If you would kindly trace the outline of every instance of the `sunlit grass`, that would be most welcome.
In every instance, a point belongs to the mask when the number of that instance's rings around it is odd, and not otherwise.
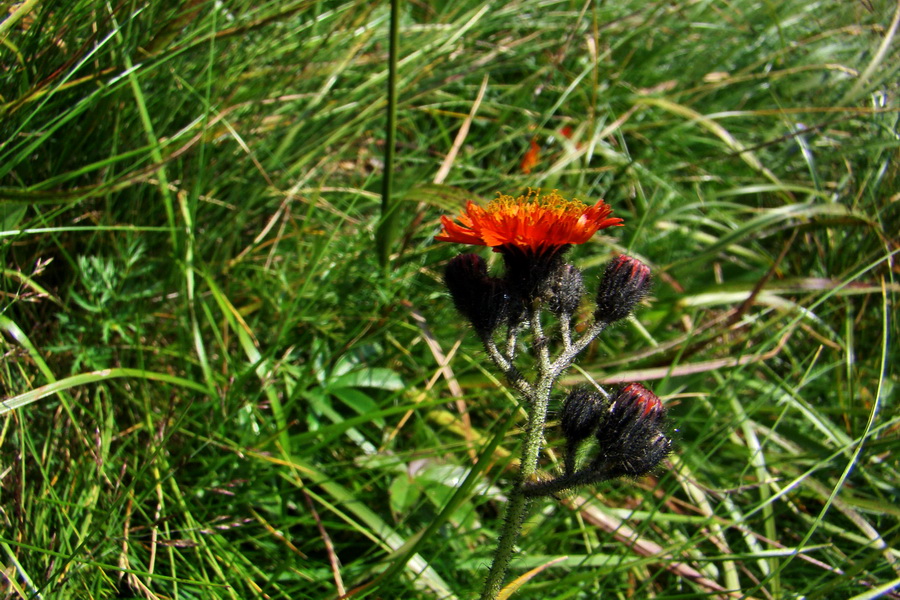
[[[898,203],[897,72],[890,5],[858,2],[572,4],[564,2],[402,4],[394,191],[402,213],[387,275],[375,252],[385,138],[388,6],[373,3],[197,2],[110,5],[82,0],[65,4],[22,2],[0,32],[0,222],[3,415],[0,436],[2,594],[11,598],[332,598],[471,598],[481,588],[516,458],[522,417],[441,288],[442,265],[462,247],[433,243],[439,214],[457,213],[463,201],[539,187],[587,200],[605,198],[627,226],[602,233],[570,255],[593,286],[611,254],[628,251],[653,267],[656,286],[635,319],[602,336],[565,380],[643,381],[668,403],[677,432],[672,463],[651,477],[612,484],[540,505],[528,520],[513,574],[565,557],[527,583],[513,598],[873,597],[898,585],[897,347],[895,322]],[[559,469],[558,437],[549,437],[546,469]],[[520,165],[533,140],[540,149],[529,174]]]

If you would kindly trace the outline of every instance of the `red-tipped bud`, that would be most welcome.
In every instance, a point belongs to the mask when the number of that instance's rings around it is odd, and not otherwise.
[[[585,292],[581,272],[571,264],[565,264],[556,271],[550,283],[547,293],[547,306],[555,315],[572,315],[577,309]]]
[[[671,441],[664,433],[666,410],[659,398],[639,383],[631,383],[621,389],[611,404],[605,421],[595,434],[602,450],[593,463],[594,469],[608,473],[610,477],[625,476],[640,476],[646,474],[659,464],[671,450]]]
[[[479,334],[490,335],[504,318],[507,313],[509,301],[504,282],[499,279],[488,276],[486,262],[477,254],[461,254],[450,261],[446,267],[444,280],[458,310],[468,319]]]
[[[636,304],[648,294],[650,286],[650,268],[640,261],[625,255],[621,255],[611,261],[607,266],[597,294],[597,306],[594,317],[600,322],[611,323],[627,317],[631,312]]]

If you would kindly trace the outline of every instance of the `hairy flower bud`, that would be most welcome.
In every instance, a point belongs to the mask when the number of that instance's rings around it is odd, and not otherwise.
[[[566,399],[560,414],[560,426],[566,439],[566,449],[564,457],[564,467],[566,476],[570,476],[575,472],[578,459],[579,449],[584,441],[594,435],[607,413],[608,402],[597,390],[587,386],[579,386],[572,389]]]
[[[601,451],[592,464],[593,469],[606,473],[610,478],[621,476],[640,476],[646,474],[658,465],[671,450],[671,441],[665,434],[666,409],[658,397],[639,383],[631,383],[622,388],[611,403],[606,419],[596,432],[597,439],[601,447]]]
[[[468,319],[479,334],[489,336],[508,313],[509,299],[504,280],[488,276],[486,262],[477,254],[461,254],[451,260],[446,267],[444,279],[456,307],[462,315]]]
[[[647,295],[650,287],[650,269],[640,261],[625,255],[621,255],[611,261],[607,266],[597,294],[597,307],[595,313],[595,320],[606,323],[612,323],[628,316],[636,304]]]
[[[571,443],[578,443],[588,438],[596,432],[598,426],[605,416],[607,403],[603,397],[595,390],[586,386],[579,386],[571,390],[564,403],[560,416],[560,425],[566,439]]]
[[[548,300],[547,306],[556,315],[571,315],[576,311],[584,294],[584,288],[582,274],[577,268],[570,264],[564,264],[554,275],[547,292]]]
[[[545,297],[551,283],[564,265],[563,256],[570,246],[564,245],[535,254],[531,249],[524,249],[514,246],[502,247],[501,251],[506,269],[504,279],[510,292],[526,307],[530,307],[534,299]]]

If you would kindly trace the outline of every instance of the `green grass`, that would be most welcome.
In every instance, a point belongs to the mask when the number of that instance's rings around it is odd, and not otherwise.
[[[627,222],[569,254],[593,283],[612,253],[629,252],[653,266],[656,285],[636,319],[603,335],[565,380],[642,380],[666,400],[677,433],[672,461],[652,477],[609,484],[562,501],[543,501],[528,520],[512,574],[564,557],[527,583],[513,598],[871,598],[900,586],[900,485],[897,350],[898,148],[896,17],[890,2],[622,2],[402,3],[393,191],[400,210],[389,272],[380,267],[374,238],[381,217],[389,6],[370,2],[73,2],[0,3],[16,15],[0,24],[0,313],[3,403],[0,430],[0,596],[11,598],[337,598],[338,583],[356,599],[471,598],[479,592],[496,538],[524,419],[441,288],[442,265],[463,248],[433,242],[439,215],[457,211],[463,201],[540,187],[587,200],[604,197]],[[471,125],[443,182],[434,180],[467,119]],[[519,167],[532,137],[542,146],[540,161],[529,175]],[[558,469],[559,439],[550,436],[546,469]]]

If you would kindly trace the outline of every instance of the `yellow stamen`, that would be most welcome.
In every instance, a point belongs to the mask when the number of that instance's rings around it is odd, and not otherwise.
[[[498,193],[498,197],[490,202],[485,206],[485,211],[491,214],[499,213],[516,214],[521,208],[530,212],[537,209],[543,212],[550,211],[557,215],[575,214],[580,215],[585,211],[586,204],[577,199],[567,200],[556,191],[540,196],[540,189],[536,190],[529,189],[527,194],[516,197]]]

